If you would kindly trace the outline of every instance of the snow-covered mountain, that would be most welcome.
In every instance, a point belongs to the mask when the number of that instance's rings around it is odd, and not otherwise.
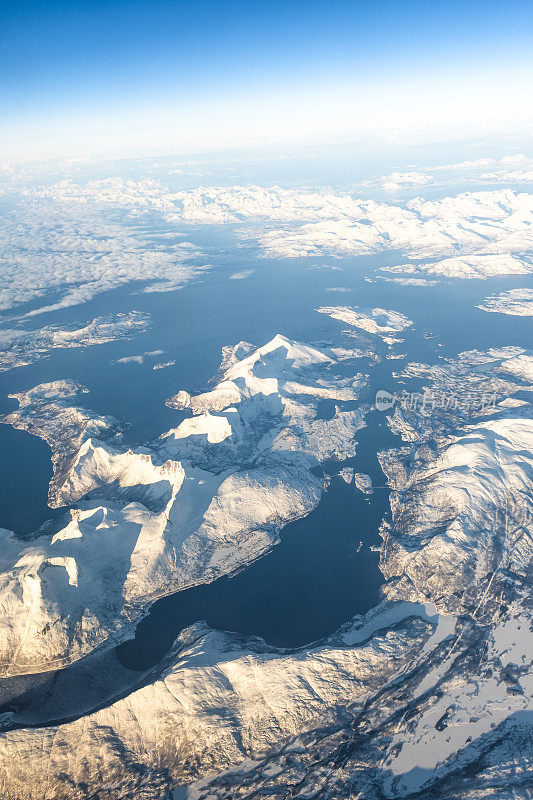
[[[58,800],[97,797],[105,785],[114,799],[144,798],[311,797],[464,798],[528,796],[532,676],[531,603],[533,424],[530,404],[522,399],[531,373],[531,354],[517,347],[484,352],[468,351],[437,366],[412,363],[403,368],[403,378],[421,380],[432,414],[398,401],[388,423],[404,444],[379,456],[391,489],[392,520],[382,525],[381,570],[385,578],[382,602],[365,616],[354,618],[329,639],[292,651],[198,624],[182,631],[161,663],[127,687],[118,674],[104,701],[68,715],[68,702],[57,719],[28,726],[23,708],[3,714],[0,741],[0,789],[5,800]],[[157,597],[234,572],[275,545],[281,526],[315,508],[327,481],[315,468],[335,456],[342,476],[369,491],[368,477],[340,467],[357,449],[357,432],[365,425],[364,375],[341,376],[340,366],[353,352],[347,347],[306,346],[279,335],[258,350],[242,342],[226,351],[214,388],[198,396],[179,390],[167,404],[190,415],[146,448],[124,449],[112,424],[68,405],[81,387],[66,383],[43,385],[18,397],[20,409],[4,420],[33,431],[70,456],[53,477],[55,504],[74,506],[52,536],[41,533],[25,544],[3,531],[0,645],[4,675],[20,682],[70,664],[75,669],[132,634],[136,623]],[[439,403],[439,395],[460,385],[477,396],[500,391],[507,399],[472,409]],[[322,310],[344,323],[360,329],[366,313],[344,308]],[[384,354],[390,331],[406,327],[402,325],[363,326]],[[317,411],[323,400],[354,405],[325,419]],[[95,438],[98,423],[111,437]]]

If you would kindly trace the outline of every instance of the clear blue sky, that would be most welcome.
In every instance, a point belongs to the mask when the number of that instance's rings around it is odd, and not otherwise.
[[[419,86],[421,94],[454,106],[454,91],[467,111],[469,102],[463,93],[470,87],[472,96],[490,98],[491,82],[494,87],[494,103],[509,103],[504,87],[523,96],[524,104],[531,106],[533,8],[530,0],[503,2],[380,0],[365,3],[355,0],[262,2],[238,0],[91,2],[2,2],[0,6],[0,83],[4,135],[0,140],[8,156],[23,139],[28,150],[40,152],[35,138],[40,131],[43,156],[53,143],[90,148],[89,140],[111,145],[122,138],[135,143],[130,130],[137,126],[147,143],[175,138],[177,145],[208,134],[207,128],[221,124],[221,141],[238,140],[241,121],[244,138],[258,136],[262,128],[267,136],[298,136],[298,112],[302,134],[311,129],[347,132],[352,127],[371,131],[373,114],[376,129],[384,124],[383,105],[390,103],[395,126],[402,117],[400,98],[405,91],[405,109],[413,108]],[[505,107],[501,114],[513,116],[513,109]]]

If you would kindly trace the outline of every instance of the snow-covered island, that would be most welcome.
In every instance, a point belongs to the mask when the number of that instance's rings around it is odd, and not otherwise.
[[[508,291],[486,298],[483,304],[478,307],[482,310],[489,312],[507,314],[517,316],[533,316],[533,289],[513,289]]]

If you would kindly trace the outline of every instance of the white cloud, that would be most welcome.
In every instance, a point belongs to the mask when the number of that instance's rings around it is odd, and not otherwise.
[[[247,278],[256,272],[257,271],[253,269],[249,269],[239,272],[234,273],[228,277],[230,278],[228,279],[235,280],[242,280]]]
[[[164,242],[129,223],[123,223],[89,203],[55,203],[48,200],[33,199],[2,213],[0,220],[2,234],[0,249],[0,309],[7,310],[20,304],[52,295],[53,300],[30,312],[31,315],[79,304],[90,300],[100,293],[136,280],[152,282],[151,291],[179,288],[199,274],[203,268],[198,262],[201,254],[192,244],[174,241]]]
[[[480,158],[472,160],[465,160],[460,162],[436,166],[429,168],[432,172],[446,171],[453,172],[468,172],[483,169],[496,163],[496,159],[488,157],[490,158]]]
[[[498,159],[491,157],[482,157],[471,160],[465,160],[460,162],[435,166],[426,169],[430,172],[457,172],[464,173],[485,171],[488,167],[496,168],[499,167],[507,167],[521,165],[531,160],[528,156],[522,153],[508,155]]]
[[[146,351],[141,354],[120,357],[111,363],[118,364],[138,364],[142,365],[146,358],[153,358],[161,355],[165,353],[165,350],[160,350]]]
[[[132,363],[141,364],[144,362],[144,355],[133,355],[129,356],[122,357],[116,360],[115,364],[128,364]]]

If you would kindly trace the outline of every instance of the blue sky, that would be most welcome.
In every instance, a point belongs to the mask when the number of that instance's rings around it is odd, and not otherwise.
[[[348,2],[209,0],[162,2],[23,2],[1,4],[0,76],[3,129],[0,140],[5,155],[41,155],[127,149],[173,149],[267,139],[378,133],[403,130],[476,125],[507,126],[510,131],[530,123],[533,36],[531,2],[400,1]]]

